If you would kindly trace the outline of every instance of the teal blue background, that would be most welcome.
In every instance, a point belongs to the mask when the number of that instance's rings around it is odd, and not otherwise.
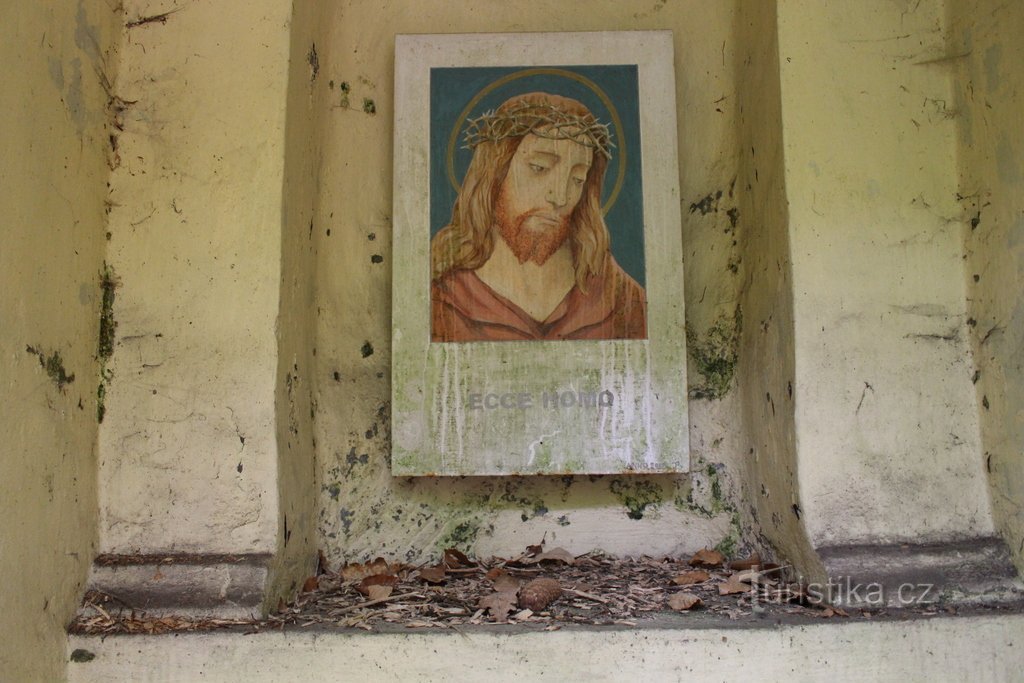
[[[611,237],[611,252],[621,267],[641,285],[645,286],[641,157],[637,65],[553,66],[549,67],[573,72],[593,81],[616,107],[622,124],[622,131],[614,129],[610,113],[597,95],[583,83],[558,75],[538,74],[514,80],[488,93],[467,116],[472,119],[496,108],[509,97],[526,92],[542,91],[573,98],[585,104],[601,123],[609,125],[614,145],[611,161],[605,173],[602,204],[606,202],[619,172],[620,150],[625,142],[627,153],[624,183],[615,203],[605,217]],[[449,223],[457,192],[448,179],[446,161],[448,141],[459,114],[480,91],[496,80],[511,73],[532,67],[478,67],[434,68],[430,69],[430,221],[431,237]],[[463,148],[465,122],[461,123],[454,161],[455,173],[460,184],[472,157],[472,151]]]

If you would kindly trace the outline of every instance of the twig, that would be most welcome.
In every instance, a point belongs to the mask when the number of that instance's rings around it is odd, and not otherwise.
[[[608,604],[608,600],[604,598],[588,593],[574,589],[568,588],[562,589],[567,593],[604,604]]]
[[[101,614],[109,621],[113,621],[109,614],[101,607],[97,604],[93,603],[90,606]]]
[[[332,611],[332,615],[343,614],[367,607],[403,599],[415,597],[423,597],[421,593],[411,592],[408,593],[390,596],[389,597],[366,601],[358,604]]]

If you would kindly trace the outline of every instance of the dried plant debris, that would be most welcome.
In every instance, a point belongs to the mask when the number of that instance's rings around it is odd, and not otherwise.
[[[551,631],[570,625],[629,626],[673,614],[682,619],[728,619],[868,617],[885,614],[885,610],[845,610],[823,603],[817,593],[784,578],[784,567],[762,562],[756,555],[729,563],[718,551],[705,549],[688,558],[617,558],[595,551],[578,557],[561,548],[546,550],[538,544],[513,559],[471,559],[455,548],[444,551],[440,564],[413,566],[378,558],[370,562],[347,564],[333,571],[321,554],[316,575],[307,579],[292,604],[281,603],[277,611],[265,619],[206,619],[172,616],[149,616],[106,595],[91,591],[70,630],[82,634],[142,633],[149,634],[234,628],[248,632],[315,626],[373,630],[403,628],[451,628],[493,624],[518,624]],[[934,605],[918,609],[919,614],[935,615],[940,609]]]
[[[172,632],[195,631],[207,631],[232,627],[249,626],[253,623],[251,619],[226,619],[171,616],[152,617],[131,609],[110,596],[94,591],[88,591],[85,597],[83,608],[78,616],[69,627],[70,633],[89,634],[111,634],[115,633],[152,635]]]

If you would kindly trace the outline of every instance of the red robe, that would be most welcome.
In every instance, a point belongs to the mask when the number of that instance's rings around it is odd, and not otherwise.
[[[506,341],[523,340],[576,340],[643,339],[647,338],[645,290],[609,257],[604,275],[600,277],[593,276],[588,280],[586,294],[575,285],[544,321],[537,321],[515,304],[489,287],[472,270],[453,270],[431,283],[431,339],[436,342]]]

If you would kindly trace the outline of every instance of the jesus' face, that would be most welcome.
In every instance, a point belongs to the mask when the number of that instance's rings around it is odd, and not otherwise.
[[[524,137],[513,156],[506,176],[500,188],[496,209],[496,225],[502,237],[522,264],[529,260],[541,265],[563,244],[569,233],[571,215],[582,195],[588,172],[593,159],[593,150],[570,139],[550,139],[530,133]]]

